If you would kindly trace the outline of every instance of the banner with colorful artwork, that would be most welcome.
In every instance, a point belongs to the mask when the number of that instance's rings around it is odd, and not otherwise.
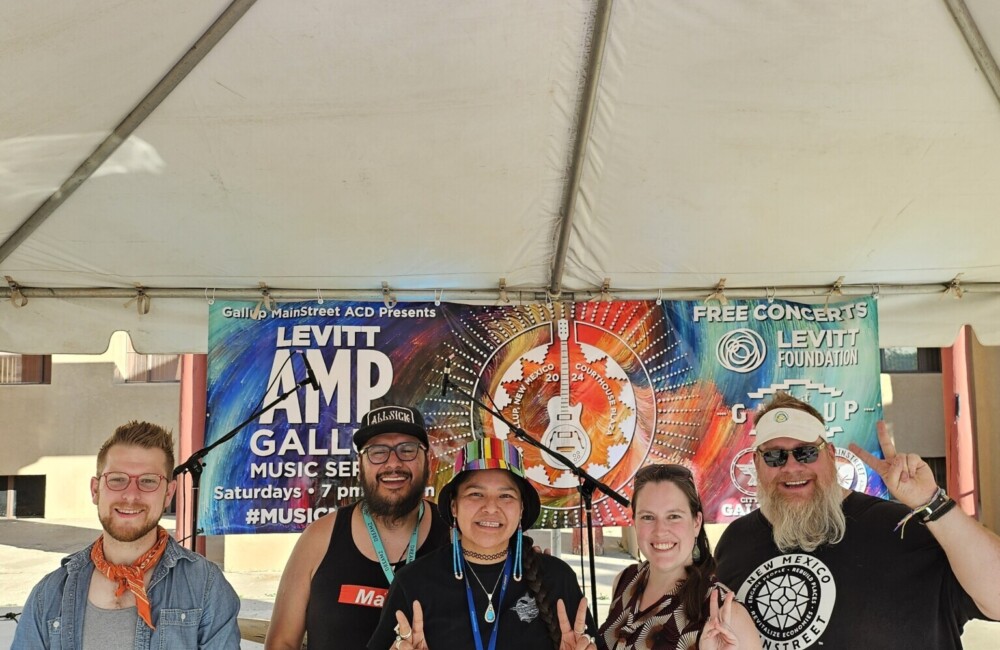
[[[840,480],[845,486],[883,496],[885,485],[846,449],[850,441],[876,452],[875,422],[881,417],[876,301],[862,299],[816,306],[777,300],[715,301],[546,303],[519,307],[423,303],[391,306],[361,302],[289,303],[267,312],[250,303],[216,301],[210,308],[207,444],[211,443],[304,378],[306,359],[317,375],[319,391],[305,385],[247,426],[232,440],[211,453],[203,477],[198,520],[208,534],[297,531],[316,518],[360,497],[356,454],[350,442],[358,421],[371,407],[384,403],[412,404],[423,411],[433,446],[428,494],[432,499],[449,478],[453,453],[475,435],[513,436],[507,426],[453,389],[442,396],[442,373],[451,359],[450,383],[489,404],[529,435],[557,449],[606,484],[631,498],[631,481],[639,467],[651,463],[684,463],[696,473],[708,521],[727,522],[756,507],[756,480],[752,460],[752,411],[780,389],[807,400],[825,415],[830,441],[836,446]],[[541,528],[578,526],[581,516],[575,478],[555,459],[516,439],[523,452],[527,473],[542,498]],[[602,493],[595,494],[595,525],[627,525],[630,514]]]

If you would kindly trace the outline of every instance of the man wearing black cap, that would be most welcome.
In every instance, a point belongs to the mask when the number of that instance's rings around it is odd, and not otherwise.
[[[448,543],[448,530],[433,504],[422,499],[429,475],[428,454],[429,442],[421,412],[407,406],[382,406],[366,412],[353,439],[358,452],[363,499],[307,526],[290,556],[280,582],[265,646],[269,649],[299,649],[306,632],[310,648],[364,648],[379,620],[382,606],[396,568]]]

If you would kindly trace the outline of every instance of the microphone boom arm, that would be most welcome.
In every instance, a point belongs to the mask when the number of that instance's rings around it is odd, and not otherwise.
[[[191,526],[189,531],[190,545],[190,550],[195,550],[197,546],[197,539],[200,531],[197,526],[198,520],[198,504],[200,489],[200,480],[204,467],[202,460],[215,448],[235,437],[245,426],[284,400],[304,385],[312,385],[314,381],[310,371],[305,378],[298,382],[291,388],[277,396],[274,400],[256,410],[252,414],[213,443],[193,453],[182,463],[173,469],[172,480],[184,473],[189,473],[191,477],[191,496],[192,506],[189,513]]]
[[[574,475],[585,483],[589,484],[627,509],[630,505],[629,500],[576,465],[562,454],[548,447],[528,434],[524,429],[513,424],[501,414],[472,395],[455,383],[447,380],[447,375],[445,375],[445,387],[455,389],[459,394],[489,413],[505,424],[517,438],[534,447],[538,448],[559,461]]]
[[[593,619],[598,620],[597,611],[596,568],[593,545],[593,529],[592,525],[593,495],[595,490],[599,490],[625,508],[630,506],[629,500],[573,463],[562,454],[548,447],[532,437],[520,427],[514,425],[500,413],[494,410],[455,383],[447,380],[450,374],[450,358],[442,381],[442,394],[447,393],[447,388],[452,387],[461,395],[501,421],[513,432],[514,436],[528,444],[543,451],[563,464],[580,482],[578,488],[586,512],[591,588],[591,608]]]

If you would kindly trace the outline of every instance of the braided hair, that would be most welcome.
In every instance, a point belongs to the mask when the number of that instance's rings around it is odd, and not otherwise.
[[[555,613],[556,609],[555,604],[550,601],[547,587],[544,582],[541,559],[532,547],[532,541],[526,537],[523,550],[524,578],[528,587],[528,591],[535,599],[540,617],[547,627],[554,650],[559,650],[561,639],[561,630]]]

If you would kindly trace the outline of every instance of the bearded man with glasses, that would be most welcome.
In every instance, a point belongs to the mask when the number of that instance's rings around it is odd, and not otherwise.
[[[918,455],[898,453],[883,423],[877,425],[883,460],[852,444],[850,449],[881,476],[895,501],[888,501],[847,489],[838,484],[835,448],[826,438],[824,418],[810,405],[781,392],[755,416],[754,466],[757,474],[759,509],[729,524],[716,549],[719,580],[737,590],[737,598],[745,604],[767,648],[962,648],[961,631],[968,619],[1000,619],[1000,538],[960,510],[936,482],[930,468]]]
[[[407,406],[382,406],[365,413],[352,440],[359,453],[359,476],[363,492],[362,499],[312,523],[303,532],[288,561],[280,582],[265,645],[265,649],[300,649],[305,634],[310,648],[364,649],[378,623],[384,601],[397,568],[449,543],[448,529],[433,503],[423,500],[429,476],[429,442],[421,412]]]
[[[91,546],[64,559],[60,568],[49,574],[32,590],[15,633],[13,648],[128,648],[138,650],[153,648],[240,648],[240,634],[237,622],[240,600],[217,566],[201,556],[181,547],[158,523],[177,486],[171,478],[174,460],[172,433],[148,422],[131,422],[118,428],[100,449],[97,458],[97,475],[91,479],[90,489],[104,532]]]

